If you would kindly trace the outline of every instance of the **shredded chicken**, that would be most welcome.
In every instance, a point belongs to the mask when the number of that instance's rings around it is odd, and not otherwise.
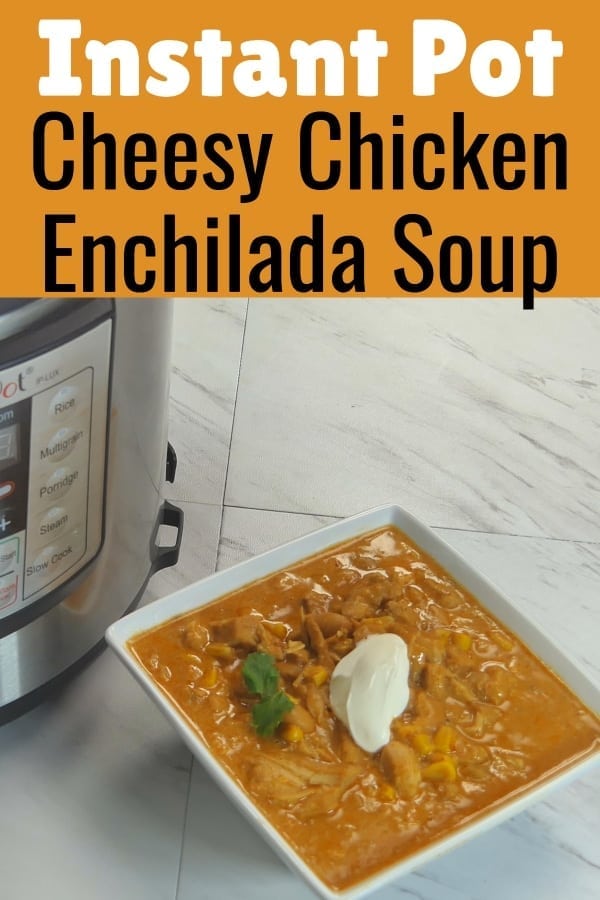
[[[339,633],[346,634],[350,632],[352,627],[352,623],[346,616],[332,612],[326,612],[324,613],[317,613],[313,614],[313,618],[325,638],[328,638]]]
[[[310,614],[305,617],[304,623],[309,643],[319,662],[321,664],[330,670],[334,669],[334,662],[332,658],[324,636],[314,614]]]
[[[514,681],[513,676],[505,669],[499,666],[488,667],[484,672],[477,673],[473,676],[472,681],[476,694],[483,700],[498,706],[505,701],[508,697]]]
[[[423,683],[428,693],[433,697],[440,699],[444,699],[448,691],[449,673],[446,667],[438,663],[430,662],[425,665],[423,675]]]
[[[341,723],[337,723],[336,731],[338,746],[338,752],[342,761],[348,763],[360,764],[363,760],[363,753],[351,737],[344,725]]]
[[[183,639],[184,644],[195,653],[201,653],[205,648],[210,639],[208,631],[206,628],[194,622],[190,627],[187,628],[184,634]]]
[[[306,708],[302,704],[297,703],[292,710],[285,715],[283,721],[289,724],[297,725],[305,733],[309,733],[314,731],[316,726],[314,718]]]
[[[341,607],[341,612],[343,615],[352,619],[359,620],[373,614],[373,607],[366,602],[356,598],[352,597],[342,602]]]
[[[210,628],[212,640],[228,644],[234,647],[249,649],[255,649],[258,643],[259,635],[260,618],[252,615],[245,615],[239,617],[222,620],[211,624]]]
[[[323,689],[318,687],[312,683],[306,684],[306,705],[313,718],[320,724],[324,724],[328,716],[328,708]]]
[[[326,762],[294,754],[274,756],[264,753],[251,758],[248,765],[249,785],[251,790],[275,805],[285,808],[301,806],[293,812],[303,818],[326,814],[335,808],[342,795],[360,774],[360,767]]]
[[[397,741],[392,741],[383,748],[381,755],[381,767],[386,777],[393,785],[402,798],[409,799],[417,793],[421,780],[421,772],[418,759],[414,751],[404,743]]]
[[[283,640],[262,624],[260,624],[258,630],[258,638],[257,649],[262,652],[270,654],[277,660],[283,660],[285,655],[285,645]]]

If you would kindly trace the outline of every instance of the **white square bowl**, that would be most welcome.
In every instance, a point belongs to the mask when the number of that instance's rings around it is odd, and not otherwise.
[[[581,672],[576,663],[566,657],[540,629],[527,618],[500,592],[429,528],[399,506],[391,505],[376,508],[332,524],[192,584],[126,616],[109,627],[105,638],[134,676],[171,722],[186,744],[216,782],[286,863],[303,877],[318,895],[327,900],[357,900],[530,806],[556,787],[578,776],[600,760],[600,752],[551,774],[542,782],[486,812],[457,830],[347,889],[335,892],[315,874],[267,820],[237,783],[219,764],[203,741],[128,649],[127,643],[137,635],[191,611],[239,588],[360,535],[390,525],[399,528],[477,598],[486,609],[519,638],[563,680],[588,708],[600,713],[600,689]]]

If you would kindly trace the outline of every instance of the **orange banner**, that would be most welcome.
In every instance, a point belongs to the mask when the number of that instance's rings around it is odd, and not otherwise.
[[[594,209],[599,196],[595,112],[597,10],[581,3],[569,6],[509,0],[496,8],[468,2],[404,4],[305,1],[298,9],[272,2],[212,5],[103,2],[99,4],[36,0],[15,9],[3,34],[2,71],[6,118],[2,148],[2,294],[17,296],[157,295],[234,296],[523,296],[526,308],[549,295],[598,295]]]

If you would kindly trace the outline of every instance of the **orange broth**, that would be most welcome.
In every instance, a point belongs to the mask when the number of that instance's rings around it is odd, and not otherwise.
[[[544,663],[399,530],[389,526],[336,546],[133,638],[130,649],[193,727],[226,771],[233,777],[272,824],[321,879],[335,890],[344,889],[435,841],[571,763],[600,749],[600,721]],[[390,745],[373,755],[358,747],[330,709],[328,687],[333,666],[365,636],[383,632],[397,633],[408,643],[410,664],[410,700],[407,709],[392,724]],[[258,698],[247,691],[241,670],[249,652],[270,652],[279,671],[281,687],[296,704],[272,737],[260,738],[252,726],[251,711]]]

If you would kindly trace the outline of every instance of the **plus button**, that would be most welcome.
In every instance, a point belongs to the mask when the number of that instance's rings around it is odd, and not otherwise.
[[[11,524],[11,520],[6,518],[6,515],[3,513],[0,518],[0,532],[5,533],[7,529]]]

